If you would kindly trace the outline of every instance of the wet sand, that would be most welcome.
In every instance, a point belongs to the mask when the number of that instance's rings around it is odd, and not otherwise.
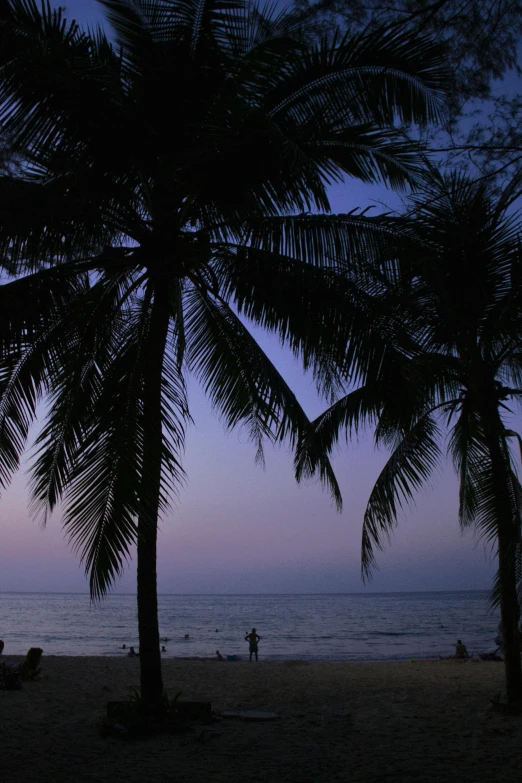
[[[166,735],[135,742],[100,737],[99,728],[104,717],[106,701],[126,699],[139,683],[139,660],[122,657],[45,657],[41,679],[24,684],[23,691],[0,691],[0,778],[3,783],[102,783],[116,781],[127,783],[245,783],[308,783],[330,783],[334,781],[402,783],[412,781],[519,781],[522,774],[522,717],[493,712],[489,699],[503,689],[503,664],[480,662],[307,663],[297,661],[256,663],[168,659],[163,661],[165,686],[171,696],[182,690],[182,698],[211,700],[213,711],[254,708],[279,712],[282,719],[268,723],[247,723],[235,720],[222,721],[184,735]]]

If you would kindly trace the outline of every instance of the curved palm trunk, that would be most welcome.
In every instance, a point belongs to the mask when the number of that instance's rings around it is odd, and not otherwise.
[[[142,475],[140,490],[140,512],[138,522],[137,563],[137,595],[140,650],[140,672],[141,696],[144,709],[148,712],[161,712],[163,688],[159,636],[157,589],[157,536],[161,474],[162,431],[161,420],[161,384],[164,355],[169,322],[166,292],[166,287],[156,286],[150,322],[150,329],[145,346],[145,361],[143,401],[143,452]]]
[[[500,599],[500,605],[507,699],[509,704],[522,703],[522,673],[518,625],[519,617],[519,608],[517,592],[516,567],[516,545],[519,533],[514,517],[509,485],[506,479],[506,463],[499,440],[502,424],[498,412],[497,399],[484,408],[483,415],[488,449],[490,454],[494,485],[497,516],[498,561],[498,576]]]

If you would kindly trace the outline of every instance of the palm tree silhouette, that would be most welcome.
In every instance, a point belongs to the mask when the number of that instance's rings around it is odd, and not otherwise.
[[[372,339],[375,356],[363,366],[360,361],[367,356],[358,343],[369,338],[355,332],[349,352],[351,373],[359,372],[360,384],[316,419],[298,447],[297,476],[313,472],[316,459],[331,451],[343,431],[349,435],[363,425],[375,425],[375,442],[393,450],[378,478],[368,501],[362,528],[362,577],[369,577],[375,564],[374,549],[389,538],[397,522],[397,513],[431,474],[441,455],[440,442],[443,429],[449,428],[448,450],[460,479],[459,517],[462,528],[473,526],[489,541],[496,543],[499,566],[492,598],[500,605],[508,701],[514,703],[522,699],[522,684],[518,625],[519,605],[522,487],[516,470],[522,439],[509,423],[510,401],[518,402],[522,394],[522,357],[519,338],[522,327],[522,222],[512,207],[521,185],[517,176],[497,199],[483,180],[476,182],[458,173],[442,176],[432,172],[425,187],[411,200],[407,215],[392,222],[404,232],[398,241],[390,242],[387,256],[367,277],[367,285],[375,295],[372,326],[380,334]]]
[[[37,444],[32,487],[33,507],[45,515],[63,498],[64,525],[88,572],[92,597],[102,597],[120,572],[133,544],[137,543],[138,608],[142,699],[151,708],[159,706],[162,689],[157,612],[156,559],[158,518],[183,479],[182,454],[188,412],[185,373],[194,373],[228,426],[246,425],[260,452],[263,437],[296,439],[308,421],[297,400],[246,328],[245,317],[275,332],[320,375],[324,372],[317,360],[335,330],[337,313],[326,305],[334,293],[334,259],[381,244],[381,235],[355,215],[329,216],[327,185],[345,175],[402,186],[416,179],[421,161],[419,146],[405,138],[396,123],[427,123],[437,119],[446,78],[440,49],[425,39],[381,31],[340,38],[336,33],[316,47],[301,39],[299,15],[266,13],[239,0],[102,0],[116,41],[110,41],[102,30],[84,32],[59,11],[29,0],[6,0],[0,31],[0,93],[3,129],[15,154],[24,158],[21,173],[0,179],[0,251],[4,269],[15,279],[1,287],[0,360],[0,478],[5,485],[16,468],[40,397],[51,405]],[[321,462],[322,477],[339,496],[327,458]]]

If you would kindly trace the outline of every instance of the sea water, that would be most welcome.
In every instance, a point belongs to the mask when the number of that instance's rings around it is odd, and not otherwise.
[[[457,639],[462,639],[471,654],[494,649],[499,612],[491,609],[487,591],[465,592],[442,592],[288,595],[160,595],[159,600],[160,635],[167,650],[163,657],[210,657],[219,649],[222,654],[248,657],[248,645],[244,635],[254,626],[260,636],[259,653],[261,660],[373,661],[434,658],[453,654]],[[4,655],[25,653],[30,646],[40,646],[48,655],[125,655],[122,645],[138,647],[136,596],[110,594],[100,604],[92,604],[86,594],[0,593],[0,638],[5,641]]]

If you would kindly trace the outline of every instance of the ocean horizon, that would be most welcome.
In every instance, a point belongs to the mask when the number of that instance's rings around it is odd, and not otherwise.
[[[492,591],[485,589],[459,590],[398,590],[376,591],[330,591],[312,592],[308,591],[298,592],[294,591],[290,592],[231,592],[158,592],[158,596],[241,596],[272,595],[276,596],[321,595],[350,595],[365,596],[388,595],[417,594],[464,593],[487,593]],[[89,591],[76,591],[56,590],[52,591],[34,590],[27,591],[0,589],[0,594],[21,595],[78,595],[90,597]],[[122,592],[112,591],[100,601],[102,602],[111,596],[136,596],[136,592]]]
[[[159,599],[160,636],[166,648],[165,657],[211,658],[218,649],[223,654],[248,658],[248,648],[243,636],[254,626],[261,637],[259,651],[261,660],[373,661],[384,660],[431,659],[453,654],[457,639],[462,639],[470,652],[476,654],[493,649],[499,613],[490,607],[490,591],[413,591],[384,593],[200,594],[160,594]],[[91,602],[88,593],[48,592],[1,592],[0,596],[0,637],[5,643],[4,656],[24,654],[30,646],[41,646],[48,655],[84,655],[105,656],[124,655],[130,646],[138,647],[136,595],[112,593],[98,603]]]

